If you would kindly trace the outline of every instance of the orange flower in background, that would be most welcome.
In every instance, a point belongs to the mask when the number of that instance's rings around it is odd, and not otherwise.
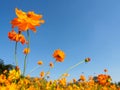
[[[51,68],[55,66],[54,65],[51,61],[49,64],[49,65]]]
[[[90,62],[91,59],[88,57],[89,58],[85,58],[85,62]]]
[[[38,61],[38,65],[42,65],[44,63],[42,61]]]
[[[106,69],[104,69],[104,72],[108,72],[108,70]]]
[[[25,48],[23,51],[24,54],[29,54],[30,53],[30,49],[29,48]]]
[[[85,81],[86,79],[84,75],[80,75],[80,79],[81,81]]]
[[[13,41],[20,42],[23,44],[27,41],[26,40],[24,36],[25,35],[22,35],[20,31],[17,33],[13,30],[10,32],[8,32],[8,38]]]
[[[112,80],[110,76],[105,74],[102,74],[98,75],[97,79],[99,84],[104,85],[109,85],[111,81]]]
[[[58,49],[59,50],[55,50],[53,54],[53,56],[56,60],[58,62],[63,62],[65,57],[65,54],[62,50]]]
[[[40,77],[44,77],[45,74],[43,70],[41,73],[40,71]]]
[[[39,26],[45,22],[46,21],[42,20],[42,15],[38,14],[36,14],[32,11],[27,12],[29,13],[23,12],[23,11],[16,8],[15,10],[17,17],[15,18],[11,21],[12,27],[12,28],[17,27],[19,27],[17,28],[21,31],[25,31],[29,29],[35,32],[36,32],[36,26]]]

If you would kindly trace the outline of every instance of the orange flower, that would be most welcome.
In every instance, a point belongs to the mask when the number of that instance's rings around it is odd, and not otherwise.
[[[10,32],[8,32],[8,38],[13,41],[20,42],[23,44],[27,41],[26,40],[24,36],[25,35],[22,35],[20,31],[17,33],[13,30]]]
[[[99,84],[104,85],[109,85],[111,81],[112,80],[110,76],[105,74],[102,74],[98,75],[97,79]]]
[[[54,65],[51,61],[49,64],[49,65],[51,68],[55,66]]]
[[[40,71],[40,77],[44,77],[45,74],[43,70],[41,73]]]
[[[53,56],[56,60],[58,62],[63,62],[65,57],[65,54],[62,50],[58,49],[59,50],[55,50],[53,54]]]
[[[29,54],[30,53],[30,49],[29,48],[25,48],[23,51],[24,54]]]
[[[44,63],[42,61],[38,61],[38,65],[42,65]]]
[[[85,81],[86,79],[84,75],[80,75],[80,80]]]
[[[106,69],[104,69],[104,72],[108,72],[108,70]]]
[[[88,57],[89,58],[85,58],[85,62],[89,62],[91,59]]]
[[[12,27],[12,28],[17,27],[19,27],[17,28],[21,31],[25,31],[29,29],[30,29],[35,32],[36,32],[36,28],[34,27],[39,26],[45,22],[44,20],[40,20],[42,19],[42,15],[36,14],[32,11],[27,12],[29,13],[23,12],[23,11],[16,8],[15,10],[17,17],[15,18],[11,21]]]

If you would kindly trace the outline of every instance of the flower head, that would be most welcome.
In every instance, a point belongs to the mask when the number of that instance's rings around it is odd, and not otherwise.
[[[58,62],[63,62],[65,57],[65,54],[62,50],[58,49],[54,51],[53,56],[56,60]]]
[[[11,21],[12,27],[12,28],[17,27],[19,27],[17,28],[21,31],[25,31],[29,29],[30,29],[35,32],[36,32],[36,26],[39,26],[45,22],[44,20],[40,20],[42,19],[42,15],[38,14],[36,14],[32,11],[27,12],[29,13],[23,12],[23,11],[16,8],[15,10],[17,17],[15,18]]]
[[[24,54],[29,54],[30,53],[30,49],[29,48],[25,48],[23,51]]]
[[[44,63],[42,61],[37,61],[39,62],[36,64],[41,65]]]
[[[51,62],[50,61],[49,65],[52,69],[54,66],[55,65]]]
[[[20,31],[17,33],[13,30],[10,32],[8,32],[8,38],[13,41],[20,42],[23,44],[27,41],[26,40],[24,36],[25,35],[22,35]]]
[[[21,70],[17,71],[14,69],[12,70],[10,70],[9,73],[8,80],[12,81],[12,80],[20,78],[20,71]]]
[[[89,58],[85,58],[85,62],[89,62],[91,59],[88,57]]]
[[[106,69],[104,69],[104,72],[108,72],[108,70]]]
[[[40,77],[44,77],[45,74],[44,71],[41,71],[40,73]]]
[[[86,79],[84,75],[80,75],[80,79],[81,81],[85,81]]]
[[[99,74],[97,78],[99,84],[102,85],[109,85],[111,81],[112,80],[110,76],[105,74]]]

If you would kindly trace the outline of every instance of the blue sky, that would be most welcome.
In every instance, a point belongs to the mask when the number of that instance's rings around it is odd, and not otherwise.
[[[86,77],[90,75],[96,75],[101,73],[105,73],[103,71],[106,67],[108,70],[108,74],[110,74],[113,79],[113,81],[119,81],[120,72],[119,68],[120,60],[120,1],[118,0],[31,0],[27,1],[23,0],[11,0],[9,1],[5,0],[1,0],[0,3],[0,17],[1,15],[0,22],[0,34],[1,32],[0,39],[1,37],[0,44],[0,58],[4,60],[5,64],[14,64],[14,48],[15,42],[12,42],[8,39],[7,34],[11,29],[11,26],[10,21],[14,18],[16,17],[15,12],[15,8],[21,9],[22,10],[26,12],[30,11],[34,11],[35,13],[42,14],[45,21],[45,24],[41,25],[41,27],[37,27],[37,33],[30,32],[30,37],[31,43],[30,41],[31,52],[28,57],[27,68],[26,74],[27,73],[33,68],[37,65],[37,60],[42,60],[44,64],[42,67],[32,73],[31,76],[39,76],[39,72],[43,70],[47,71],[49,66],[48,65],[50,61],[54,61],[53,56],[52,58],[53,51],[59,48],[65,52],[66,53],[66,57],[64,62],[62,63],[56,63],[54,68],[51,71],[51,79],[57,79],[66,69],[82,60],[87,57],[91,57],[91,62],[86,64],[82,64],[79,66],[73,69],[69,72],[70,76],[68,79],[77,78],[78,78],[83,71]],[[24,55],[22,51],[25,46],[24,46],[20,44],[18,46],[18,56],[20,68],[23,69],[23,65]]]

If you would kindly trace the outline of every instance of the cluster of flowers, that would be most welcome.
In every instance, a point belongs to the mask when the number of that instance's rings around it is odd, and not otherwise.
[[[99,74],[96,79],[96,81],[94,77],[90,76],[87,81],[86,77],[82,74],[81,76],[80,74],[79,80],[76,80],[74,77],[71,81],[67,82],[67,80],[68,74],[64,74],[64,77],[60,79],[56,80],[49,80],[49,81],[44,78],[45,76],[44,71],[40,72],[40,77],[35,77],[33,78],[29,76],[29,75],[23,78],[20,74],[20,70],[18,68],[14,69],[10,71],[9,72],[5,70],[0,76],[0,90],[120,90],[120,87],[117,86],[110,81],[111,77],[109,75],[105,74]],[[38,61],[39,65],[42,65],[42,61]],[[109,78],[107,77],[104,76],[109,76]],[[100,78],[104,78],[105,79],[100,79]]]
[[[15,60],[16,66],[18,66],[17,53],[17,43],[20,42],[22,44],[26,44],[27,46],[28,47],[24,48],[23,53],[25,54],[24,65],[23,75],[25,75],[26,63],[27,56],[30,52],[30,48],[29,43],[30,45],[30,40],[29,36],[30,38],[29,30],[33,30],[31,31],[36,32],[36,26],[39,26],[45,22],[46,21],[42,20],[42,15],[40,14],[36,14],[32,11],[26,12],[28,13],[21,11],[23,10],[20,10],[17,8],[16,7],[15,12],[17,16],[17,17],[12,20],[11,22],[12,26],[12,30],[9,32],[8,33],[8,37],[11,41],[15,41],[16,42],[15,47]],[[26,31],[27,32],[27,36],[28,40],[26,40],[25,36],[21,33]],[[15,29],[16,26],[18,28],[17,32],[13,29]]]
[[[115,84],[111,84],[111,78],[109,75],[105,74],[101,74],[97,76],[97,79],[90,77],[89,80],[86,80],[86,78],[84,75],[80,75],[80,76],[79,80],[73,79],[69,82],[67,82],[67,77],[69,76],[68,72],[72,69],[85,62],[89,62],[91,60],[90,58],[86,58],[82,61],[79,62],[66,70],[66,72],[61,75],[57,80],[50,80],[48,81],[47,79],[50,74],[50,70],[53,68],[55,63],[58,62],[63,62],[66,56],[64,52],[62,50],[58,49],[54,51],[53,55],[52,55],[55,60],[54,64],[53,62],[50,62],[49,64],[49,68],[47,72],[41,71],[39,77],[30,77],[30,75],[29,74],[33,72],[35,70],[40,67],[43,63],[42,61],[38,61],[38,66],[37,68],[35,67],[27,76],[25,76],[26,62],[27,56],[30,52],[30,45],[29,47],[30,41],[29,34],[29,30],[31,30],[34,32],[36,32],[36,26],[39,26],[45,22],[46,21],[42,20],[42,15],[38,14],[36,14],[32,11],[28,12],[29,13],[23,12],[23,11],[16,8],[15,10],[17,17],[12,20],[11,22],[12,26],[12,30],[9,32],[8,33],[8,37],[11,41],[15,41],[15,57],[16,67],[10,71],[6,70],[1,74],[0,75],[0,90],[74,90],[72,89],[77,90],[120,90],[120,87],[115,86]],[[28,47],[24,48],[23,53],[25,54],[24,65],[24,69],[22,74],[17,61],[17,43],[19,42],[22,44],[26,44],[27,46]],[[25,36],[21,33],[24,32],[27,31],[27,34],[28,40],[26,40]],[[15,27],[19,28],[18,29],[18,32],[14,31]],[[104,71],[107,72],[107,70]]]
[[[16,12],[17,17],[12,20],[11,22],[12,26],[12,31],[8,33],[8,35],[9,39],[13,41],[20,42],[23,44],[26,43],[26,40],[23,34],[20,34],[24,31],[31,30],[34,32],[36,32],[36,28],[34,27],[39,26],[45,22],[46,21],[42,20],[42,15],[35,14],[33,11],[31,11],[27,13],[20,10],[16,8],[15,10]],[[14,30],[15,27],[18,27],[18,32],[17,34]]]

